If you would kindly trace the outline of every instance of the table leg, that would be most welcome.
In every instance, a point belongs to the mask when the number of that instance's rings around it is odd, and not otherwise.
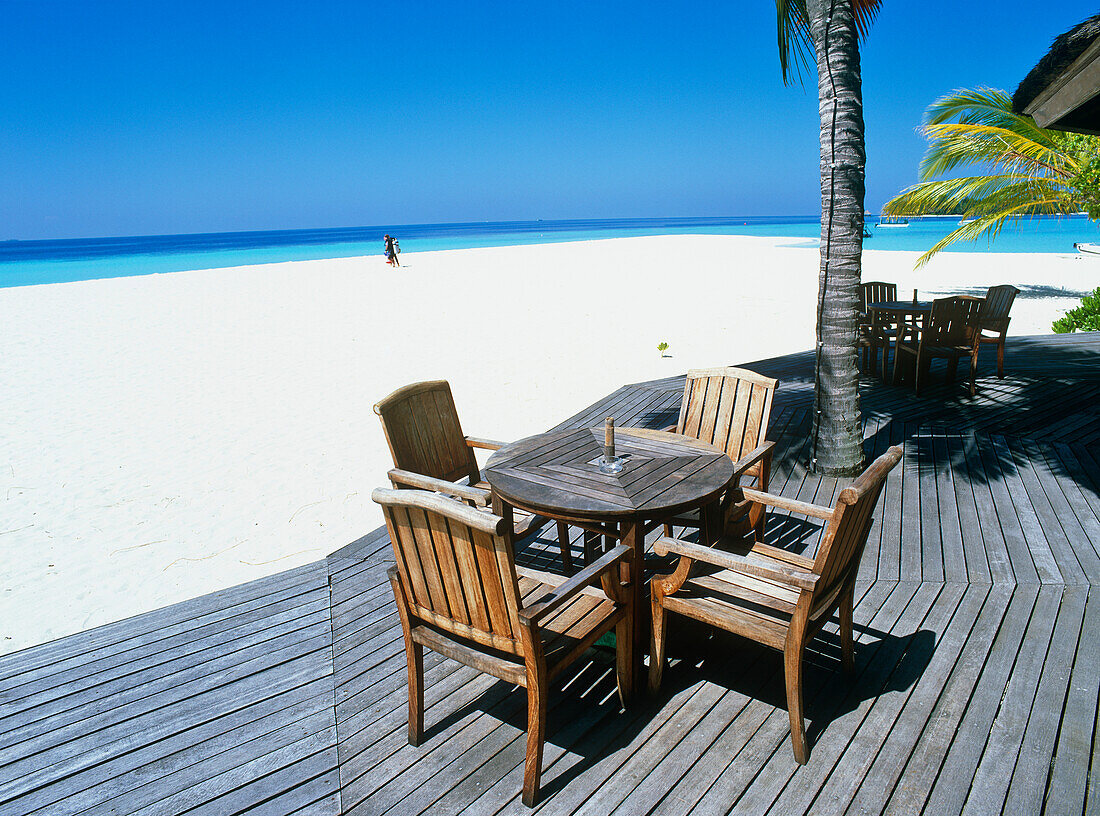
[[[724,521],[720,502],[716,500],[700,507],[700,543],[706,546],[713,546],[719,539],[724,531]],[[745,529],[738,528],[738,532],[747,533],[750,528],[748,524],[748,514],[746,513],[742,518],[741,526]]]
[[[634,689],[643,689],[645,681],[644,657],[648,652],[648,642],[651,613],[644,590],[644,547],[645,525],[643,520],[623,522],[621,528],[621,543],[630,548],[632,555],[628,568],[634,605],[633,638],[634,668]]]
[[[492,492],[491,499],[491,507],[493,514],[498,516],[504,519],[506,523],[506,529],[513,532],[515,528],[514,511],[512,506],[504,501],[496,494]]]

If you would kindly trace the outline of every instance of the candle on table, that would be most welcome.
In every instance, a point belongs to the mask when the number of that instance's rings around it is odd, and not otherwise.
[[[615,455],[614,428],[614,417],[608,416],[605,421],[605,458],[608,460],[614,459]]]

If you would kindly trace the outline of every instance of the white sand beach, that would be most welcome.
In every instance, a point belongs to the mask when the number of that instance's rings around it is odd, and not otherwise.
[[[287,263],[0,290],[4,424],[0,439],[0,548],[0,654],[317,560],[381,525],[370,491],[384,482],[390,458],[371,404],[400,385],[423,379],[450,379],[466,433],[509,441],[552,426],[623,384],[809,349],[813,345],[818,253],[787,239],[686,235],[404,254],[401,270],[392,270],[378,257]],[[866,251],[863,279],[896,281],[906,297],[916,287],[923,298],[1011,282],[1026,289],[1013,309],[1012,334],[1042,333],[1100,279],[1100,262],[1068,255],[943,254],[918,273],[911,268],[918,253]],[[661,340],[670,343],[667,358],[656,351]]]

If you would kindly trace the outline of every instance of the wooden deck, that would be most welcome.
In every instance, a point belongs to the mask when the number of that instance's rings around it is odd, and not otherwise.
[[[791,756],[779,654],[684,624],[677,632],[662,693],[620,710],[610,655],[600,652],[558,683],[552,701],[540,813],[701,814],[1067,814],[1100,813],[1097,715],[1100,666],[1100,333],[1009,340],[1005,380],[993,378],[991,358],[983,357],[976,400],[938,380],[921,397],[866,379],[861,390],[869,459],[892,443],[905,446],[904,464],[892,472],[861,569],[856,612],[856,678],[841,676],[834,627],[810,649],[806,682],[812,759],[800,768]],[[0,658],[0,814],[309,814],[520,813],[525,701],[522,690],[428,655],[426,740],[418,749],[405,744],[405,667],[399,625],[384,572],[391,556],[383,531],[376,531],[320,562]],[[770,437],[778,442],[774,492],[829,505],[842,483],[805,472],[813,387],[812,356],[804,354],[749,364],[780,380]],[[614,413],[619,423],[661,427],[674,422],[683,378],[625,386],[558,427],[580,427]],[[769,520],[769,538],[798,551],[812,551],[818,527],[776,515]],[[533,564],[557,564],[554,532],[520,554]]]

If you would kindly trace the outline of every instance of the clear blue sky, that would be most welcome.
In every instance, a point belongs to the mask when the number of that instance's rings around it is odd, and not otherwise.
[[[0,100],[0,240],[459,221],[621,217],[815,214],[819,210],[816,78],[785,88],[778,75],[774,2],[560,2],[548,4],[466,2],[149,3],[0,0]],[[1096,11],[1095,1],[1065,0],[1044,3],[887,0],[862,50],[867,147],[867,208],[872,210],[914,179],[924,144],[915,130],[928,103],[956,88],[990,86],[1012,91],[1057,35]]]

